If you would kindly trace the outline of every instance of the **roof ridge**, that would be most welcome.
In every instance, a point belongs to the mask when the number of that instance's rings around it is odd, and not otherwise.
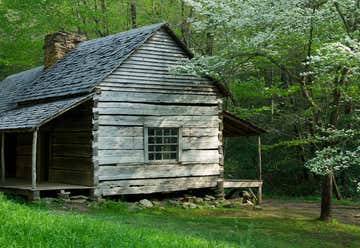
[[[114,37],[114,38],[118,36],[127,34],[134,33],[151,29],[157,30],[166,25],[168,25],[168,23],[166,22],[159,22],[159,23],[148,25],[136,28],[130,29],[120,32],[112,34],[107,35],[107,36],[95,38],[94,39],[86,40],[82,42],[79,43],[79,47],[81,45],[85,45],[89,43],[96,42],[98,42],[102,40],[106,40],[111,38]]]

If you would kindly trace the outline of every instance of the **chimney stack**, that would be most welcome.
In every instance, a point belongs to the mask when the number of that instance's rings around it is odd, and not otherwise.
[[[64,57],[67,52],[74,48],[81,42],[87,39],[85,35],[61,31],[55,33],[49,34],[45,36],[44,53],[45,51],[44,58],[44,66],[46,70],[48,68]]]

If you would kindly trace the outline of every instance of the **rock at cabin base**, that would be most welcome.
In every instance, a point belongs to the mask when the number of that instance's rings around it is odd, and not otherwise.
[[[245,204],[244,202],[244,206],[247,207],[251,208],[254,207],[254,203],[252,201],[248,200],[247,200]]]
[[[73,195],[75,196],[70,196],[70,199],[73,200],[83,199],[84,200],[88,200],[88,197],[83,195]]]
[[[128,211],[137,211],[141,209],[142,208],[136,205],[132,204],[127,207]]]
[[[244,191],[243,190],[242,195],[245,201],[246,200],[251,199],[251,196],[249,192],[248,191]]]
[[[139,204],[144,207],[149,208],[153,207],[154,206],[152,202],[147,199],[143,199],[139,201]]]
[[[85,199],[71,199],[70,202],[72,203],[83,204],[87,202],[87,200]]]
[[[189,206],[190,210],[191,209],[197,208],[197,205],[193,203],[190,203]]]
[[[195,203],[203,203],[204,201],[202,198],[198,197],[197,196],[194,200]]]
[[[171,200],[168,200],[168,202],[170,205],[177,206],[179,205],[179,201],[173,199],[169,199]]]
[[[188,209],[192,209],[197,208],[197,205],[191,202],[184,202],[182,205],[183,208]]]
[[[70,199],[72,203],[84,204],[85,203],[88,201],[88,197],[81,195],[76,195],[74,196],[70,196]]]
[[[213,196],[209,195],[205,195],[204,199],[207,201],[211,201],[217,199]]]
[[[57,194],[58,198],[64,200],[70,200],[70,192],[66,192],[65,190],[61,190],[60,193]]]
[[[255,205],[254,208],[254,210],[262,210],[262,207],[258,205]]]

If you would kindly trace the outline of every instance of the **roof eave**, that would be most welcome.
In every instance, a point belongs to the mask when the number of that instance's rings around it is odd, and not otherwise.
[[[78,101],[74,103],[66,108],[65,108],[51,116],[41,121],[36,124],[30,126],[30,125],[26,127],[22,126],[18,128],[0,129],[0,133],[3,132],[9,133],[22,132],[31,132],[35,130],[40,128],[42,126],[58,117],[70,110],[74,108],[91,99],[93,99],[92,98],[94,94],[90,94],[86,96],[85,96]]]
[[[233,129],[233,131],[229,131],[228,133],[232,133],[226,136],[232,137],[241,136],[258,136],[266,133],[268,132],[264,129],[247,120],[242,119],[238,117],[227,111],[222,111],[223,118],[228,120],[227,126],[224,119],[224,128],[230,125]],[[241,127],[245,127],[246,128],[241,128]]]

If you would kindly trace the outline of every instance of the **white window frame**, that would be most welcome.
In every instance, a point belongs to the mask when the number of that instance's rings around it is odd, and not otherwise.
[[[164,126],[160,127],[148,126],[144,126],[144,158],[145,164],[170,164],[181,163],[182,151],[182,128],[178,126]],[[178,144],[177,155],[176,159],[160,160],[149,160],[149,153],[148,146],[149,148],[148,139],[148,129],[151,128],[169,128],[178,129],[178,138],[177,136]]]

